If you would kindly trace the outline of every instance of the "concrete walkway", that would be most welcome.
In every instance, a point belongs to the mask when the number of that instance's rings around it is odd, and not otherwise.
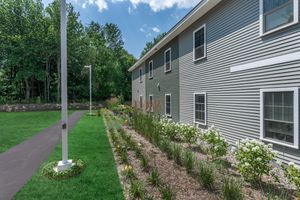
[[[38,169],[42,163],[42,162],[46,160],[55,147],[61,140],[61,128],[60,121],[54,125],[44,130],[40,133],[1,154],[0,155],[0,200],[8,200],[13,198],[13,197],[31,178]],[[85,111],[77,111],[72,114],[69,118],[69,129],[75,126]]]

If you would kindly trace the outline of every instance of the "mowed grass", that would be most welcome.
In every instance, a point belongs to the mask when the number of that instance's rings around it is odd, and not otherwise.
[[[60,111],[46,111],[44,112],[11,112],[13,113],[0,112],[0,153],[1,153],[14,146],[22,142],[32,136],[38,133],[44,129],[50,126],[56,122],[60,119]]]
[[[31,200],[35,199],[42,200],[74,200],[94,200],[98,199],[103,200],[122,200],[124,199],[117,172],[113,157],[112,150],[107,137],[104,124],[102,118],[96,117],[83,116],[83,117],[71,131],[69,135],[69,159],[80,159],[84,161],[87,166],[84,172],[80,175],[71,179],[58,181],[54,180],[50,180],[42,176],[40,169],[33,177],[32,180],[25,185],[17,194],[14,199],[21,200]],[[48,162],[61,160],[61,144],[57,147],[48,160]]]

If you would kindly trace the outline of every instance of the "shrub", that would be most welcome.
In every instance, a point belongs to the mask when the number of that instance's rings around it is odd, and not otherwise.
[[[155,167],[151,172],[149,178],[148,176],[148,181],[149,181],[151,185],[155,186],[159,186],[160,182],[159,174],[157,169]]]
[[[83,161],[81,160],[76,160],[72,162],[76,163],[69,169],[62,171],[57,172],[53,169],[57,166],[58,162],[51,162],[47,164],[42,168],[42,172],[43,176],[47,177],[47,178],[56,180],[67,179],[78,175],[83,172],[84,168],[85,170],[85,165]]]
[[[225,200],[242,200],[243,198],[243,194],[241,189],[242,187],[242,183],[233,178],[225,177],[223,183],[221,191],[222,195]]]
[[[188,143],[189,145],[196,142],[196,139],[199,132],[197,128],[188,124],[179,124],[180,133],[182,136],[184,141]]]
[[[129,192],[131,197],[134,199],[144,199],[145,195],[145,191],[146,193],[144,186],[141,182],[137,181],[133,181],[130,188]]]
[[[194,168],[194,164],[195,160],[193,153],[190,151],[185,151],[183,161],[184,161],[184,165],[188,173],[191,173],[192,172]]]
[[[265,174],[265,175],[269,175],[272,168],[271,161],[276,157],[276,153],[272,150],[272,146],[271,144],[267,145],[260,141],[246,139],[237,144],[237,150],[235,153],[235,157],[237,161],[237,167],[242,176],[248,181],[253,182],[260,181],[262,176]]]
[[[182,165],[181,154],[182,156],[182,150],[180,146],[175,144],[173,146],[173,158],[175,162],[179,165]]]
[[[165,139],[161,140],[161,142],[159,143],[159,147],[161,151],[166,152],[167,152],[170,145],[170,141],[166,139]]]
[[[202,139],[209,145],[207,149],[207,152],[214,158],[225,156],[227,153],[228,145],[225,140],[221,137],[219,131],[212,126],[212,127],[207,130],[202,136]]]
[[[167,185],[166,185],[164,187],[163,185],[160,189],[161,197],[163,200],[171,200],[176,199],[171,187]]]
[[[107,99],[105,103],[106,103],[106,107],[109,109],[111,109],[118,106],[120,104],[120,100],[116,97],[112,97],[114,98]]]
[[[287,166],[282,165],[283,168],[285,172],[285,175],[288,181],[296,186],[298,195],[300,198],[300,167],[298,167],[293,163],[292,162]]]
[[[159,130],[161,135],[163,135],[168,138],[172,140],[172,141],[176,141],[180,139],[180,135],[179,137],[180,131],[180,127],[174,122],[171,121],[173,120],[166,118],[162,118],[159,123],[159,126],[160,130]]]
[[[131,165],[125,165],[123,169],[122,168],[122,173],[126,180],[131,180],[135,178],[135,175],[133,169]]]
[[[147,158],[144,156],[142,156],[141,159],[141,166],[144,171],[148,171],[149,169],[149,162],[148,158]]]
[[[198,179],[201,185],[205,188],[210,190],[213,189],[215,182],[215,175],[213,166],[208,164],[204,162],[200,162],[199,165],[199,170]]]

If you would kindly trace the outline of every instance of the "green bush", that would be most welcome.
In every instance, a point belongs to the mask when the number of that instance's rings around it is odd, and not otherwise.
[[[149,177],[148,178],[149,183],[153,186],[159,186],[160,182],[160,179],[158,171],[155,167],[151,172]]]
[[[194,155],[191,151],[187,150],[186,152],[185,150],[183,161],[184,161],[184,165],[188,173],[191,173],[193,171],[194,167],[195,159]]]
[[[143,156],[142,155],[140,162],[141,160],[141,166],[144,171],[148,171],[149,169],[149,159],[147,157]]]
[[[300,167],[296,166],[295,164],[291,162],[288,166],[286,166],[282,165],[283,168],[285,172],[285,176],[289,182],[295,185],[297,189],[298,197],[300,197]]]
[[[172,200],[176,199],[175,195],[172,190],[172,189],[169,185],[165,185],[160,188],[161,198],[164,200]]]
[[[243,185],[242,184],[240,181],[238,181],[235,179],[227,177],[225,177],[223,181],[223,183],[221,191],[222,195],[224,199],[225,200],[242,200],[243,198],[243,193],[241,189]]]
[[[202,139],[209,145],[207,149],[207,151],[214,159],[220,157],[227,155],[228,145],[226,142],[220,135],[219,131],[213,127],[211,127],[202,135]]]
[[[134,199],[144,199],[146,195],[145,194],[146,192],[143,184],[139,181],[133,181],[130,188],[129,192],[131,197]]]
[[[213,166],[208,164],[209,163],[201,162],[200,161],[199,166],[198,179],[201,185],[205,188],[210,190],[214,188],[215,180],[215,175],[214,168]]]
[[[175,162],[179,165],[182,165],[182,161],[181,157],[182,155],[182,151],[181,146],[174,144],[173,147],[173,151],[172,155],[173,153],[173,158]]]
[[[235,157],[237,161],[236,165],[238,169],[241,174],[245,179],[246,180],[253,183],[258,183],[256,182],[261,181],[261,178],[264,174],[269,176],[272,169],[271,161],[276,157],[276,153],[272,150],[272,145],[266,145],[262,142],[261,141],[253,140],[245,139],[247,140],[243,140],[237,144],[237,150],[235,153]]]
[[[70,169],[58,172],[57,172],[53,169],[57,166],[58,162],[51,162],[47,164],[42,168],[42,175],[50,179],[60,180],[63,179],[67,179],[78,175],[82,173],[85,168],[85,165],[83,161],[81,160],[74,160],[73,162],[75,163]]]

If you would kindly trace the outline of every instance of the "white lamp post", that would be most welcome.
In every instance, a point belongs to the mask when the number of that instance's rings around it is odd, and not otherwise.
[[[61,114],[62,120],[61,118],[62,128],[62,161],[59,161],[56,171],[62,171],[68,169],[72,166],[72,160],[68,160],[68,140],[67,136],[68,132],[68,116],[67,111],[68,113],[67,90],[67,24],[66,5],[66,0],[61,0]]]
[[[89,115],[92,115],[92,66],[90,65],[86,66],[83,67],[88,68],[89,68],[89,73],[90,75],[89,74],[90,78],[90,111]]]

